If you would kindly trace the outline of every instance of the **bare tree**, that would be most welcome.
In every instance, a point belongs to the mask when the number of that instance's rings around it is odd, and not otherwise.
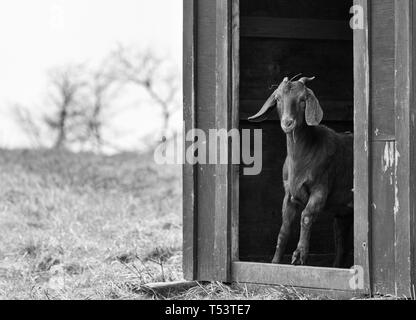
[[[69,142],[73,142],[80,139],[80,137],[85,136],[85,128],[83,125],[83,119],[86,111],[82,106],[80,102],[83,98],[83,91],[87,85],[83,78],[85,73],[83,66],[69,66],[55,69],[50,72],[50,87],[49,100],[55,110],[53,115],[44,117],[44,120],[50,130],[56,134],[56,139],[54,143],[54,148],[59,148],[63,147]]]
[[[42,133],[41,126],[35,119],[32,113],[28,108],[23,106],[24,105],[16,104],[13,107],[14,117],[17,122],[30,141],[33,147],[37,148],[44,147],[44,142],[42,137]]]
[[[110,109],[112,104],[119,94],[120,94],[121,86],[117,84],[117,80],[115,76],[109,59],[105,59],[96,69],[89,72],[87,84],[87,97],[84,101],[84,107],[88,112],[86,122],[87,128],[85,140],[89,142],[96,151],[100,151],[103,146],[110,143],[104,140],[103,133],[104,128],[107,124],[107,119],[105,117],[105,113]]]
[[[133,84],[143,89],[153,101],[160,109],[163,121],[160,133],[162,139],[167,139],[169,134],[170,124],[171,118],[174,114],[181,106],[179,102],[179,91],[180,87],[179,82],[180,80],[177,74],[167,60],[159,59],[153,52],[149,51],[143,52],[134,48],[128,48],[120,46],[115,54],[116,60],[120,63],[117,74],[120,80]]]
[[[117,150],[116,146],[112,146],[110,142],[105,142],[103,136],[104,127],[110,127],[108,121],[112,118],[106,113],[120,93],[121,85],[114,75],[112,60],[106,59],[96,67],[84,65],[71,65],[53,69],[49,74],[49,83],[46,104],[47,110],[39,110],[37,114],[31,110],[20,105],[14,105],[15,118],[34,146],[46,145],[45,138],[42,143],[41,133],[47,131],[49,140],[53,137],[53,148],[72,147],[87,149],[93,149],[99,152],[104,144],[108,147]],[[42,119],[35,122],[36,117]]]
[[[179,91],[180,87],[178,73],[172,67],[167,60],[161,59],[149,51],[143,52],[135,48],[129,49],[120,46],[118,50],[112,54],[100,64],[94,67],[83,65],[69,65],[53,69],[49,74],[48,96],[45,107],[50,109],[36,114],[20,106],[16,108],[16,118],[35,146],[40,146],[41,132],[46,133],[46,139],[53,140],[52,144],[54,148],[72,147],[93,150],[100,152],[103,147],[119,150],[119,148],[106,139],[103,135],[113,129],[110,122],[115,118],[109,113],[116,111],[112,107],[124,87],[139,88],[141,100],[145,96],[152,101],[152,105],[161,113],[162,123],[158,139],[167,140],[174,136],[174,132],[170,128],[172,117],[180,107]],[[147,139],[147,146],[154,147],[153,139]],[[38,116],[43,113],[43,117]]]

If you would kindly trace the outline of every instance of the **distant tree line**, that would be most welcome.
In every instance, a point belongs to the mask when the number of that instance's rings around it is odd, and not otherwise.
[[[49,72],[47,94],[45,101],[48,111],[42,111],[41,117],[36,117],[36,112],[41,112],[22,105],[15,105],[15,115],[19,124],[33,144],[38,147],[67,148],[76,145],[86,149],[100,152],[103,147],[113,147],[110,141],[106,141],[103,132],[108,126],[112,119],[108,112],[126,87],[134,88],[142,93],[150,102],[161,116],[162,124],[160,128],[155,134],[159,140],[169,138],[171,121],[172,116],[181,108],[180,99],[180,77],[168,60],[157,57],[152,51],[142,51],[133,47],[120,46],[100,63],[94,66],[83,64],[71,64],[54,68]],[[48,146],[41,132],[46,130],[49,141]]]

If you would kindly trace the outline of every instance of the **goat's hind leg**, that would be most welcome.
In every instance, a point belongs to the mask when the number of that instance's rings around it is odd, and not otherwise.
[[[290,236],[291,230],[292,225],[297,213],[297,204],[291,201],[291,196],[287,191],[283,202],[282,211],[282,223],[278,237],[276,251],[272,263],[276,264],[280,264],[282,261],[288,241]]]

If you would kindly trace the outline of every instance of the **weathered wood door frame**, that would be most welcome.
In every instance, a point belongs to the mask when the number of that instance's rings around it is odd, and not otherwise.
[[[184,128],[185,133],[197,127],[196,118],[196,40],[197,13],[196,1],[192,0],[184,0],[183,5],[183,13],[184,17],[183,22],[183,106]],[[191,164],[185,163],[183,167],[183,272],[186,279],[192,280],[197,279],[197,218],[198,214],[197,209],[197,191],[196,187],[197,181],[196,166]],[[184,149],[189,148],[192,144],[184,140]]]
[[[233,101],[239,101],[231,96],[234,92],[232,86],[233,72],[231,54],[232,26],[232,0],[217,0],[213,1],[199,0],[184,0],[184,63],[183,67],[184,81],[184,110],[185,134],[196,128],[204,130],[213,129],[233,129],[238,118],[238,106],[232,106]],[[227,282],[231,280],[231,213],[239,210],[234,207],[238,202],[238,165],[221,165],[194,164],[185,163],[183,169],[183,225],[183,269],[185,279]],[[205,68],[210,77],[215,69],[215,98],[210,95],[213,87],[211,83],[200,88],[205,81],[212,81],[211,77],[207,80],[201,68]],[[206,123],[200,124],[204,117],[210,117],[211,121],[209,128]],[[184,145],[185,149],[192,147],[193,142],[185,141]],[[200,202],[203,196],[205,202],[203,209]],[[209,103],[215,100],[215,106],[207,105],[209,99]],[[205,191],[203,186],[211,188]],[[232,154],[229,149],[229,160]],[[203,102],[200,96],[205,96]],[[203,92],[208,88],[210,92]],[[215,28],[215,34],[211,33]]]
[[[369,172],[371,172],[370,164],[371,154],[370,132],[371,128],[370,111],[370,68],[371,64],[370,57],[370,41],[369,37],[370,33],[370,8],[368,0],[354,0],[354,4],[363,7],[364,20],[363,29],[354,30],[354,264],[362,268],[364,272],[364,290],[367,294],[371,292],[371,285],[369,253],[371,248],[369,229],[370,221],[371,189]]]
[[[369,117],[370,99],[370,80],[369,41],[368,0],[355,0],[354,4],[361,5],[364,10],[364,29],[354,31],[354,104],[355,108],[354,119],[355,140],[354,145],[355,154],[354,167],[355,214],[354,235],[354,256],[355,264],[361,268],[356,271],[364,271],[363,288],[357,291],[361,293],[370,293],[369,242],[370,182],[369,178],[370,160],[370,144],[369,139],[370,121]],[[232,199],[230,203],[231,219],[231,280],[239,282],[288,285],[300,287],[347,291],[354,291],[350,285],[353,274],[351,270],[343,269],[306,267],[240,262],[238,258],[238,194],[239,190],[238,177],[234,170],[230,169],[233,177],[230,184]],[[228,8],[231,12],[232,30],[229,29],[231,39],[228,57],[224,57],[223,63],[229,63],[231,70],[229,74],[232,78],[229,95],[233,99],[229,104],[231,108],[232,119],[231,123],[233,128],[239,128],[239,119],[238,115],[239,103],[238,93],[239,89],[239,0],[224,0],[223,3],[229,2]],[[219,19],[228,25],[226,19]],[[222,36],[216,39],[230,39]],[[230,17],[230,11],[225,16]],[[220,11],[216,14],[225,13]]]
[[[321,289],[352,291],[349,284],[352,277],[351,270],[326,268],[298,267],[240,262],[238,258],[239,167],[235,165],[216,165],[213,176],[201,176],[208,181],[200,181],[200,171],[205,170],[203,166],[184,164],[184,277],[188,279],[229,282],[233,281],[255,283],[288,285]],[[228,129],[239,128],[239,0],[215,0],[215,17],[211,16],[213,11],[201,22],[199,6],[207,5],[206,0],[184,0],[184,107],[185,133],[200,126],[198,112],[206,112],[198,99],[201,76],[199,66],[204,66],[206,59],[209,63],[209,72],[215,68],[215,129]],[[355,233],[355,263],[364,269],[364,292],[370,292],[369,235],[369,208],[370,204],[369,163],[370,156],[369,129],[370,125],[369,116],[370,96],[369,61],[368,0],[354,0],[355,4],[361,5],[364,9],[365,21],[363,30],[354,30],[355,116],[354,122],[355,132]],[[206,28],[210,22],[215,22],[215,42],[215,58],[200,51],[199,39],[201,32],[207,38],[207,30],[198,30],[199,26]],[[212,206],[199,213],[200,186],[203,182],[210,185],[215,183],[215,193],[208,195]],[[210,214],[209,239],[199,220],[203,218],[201,215]],[[232,150],[230,145],[229,154],[230,160],[238,150]],[[192,143],[186,142],[185,147],[189,147]],[[199,256],[203,248],[204,257]],[[208,260],[207,256],[212,256],[212,261]],[[205,59],[201,63],[198,58]],[[207,49],[207,43],[202,46]]]
[[[416,72],[414,64],[416,57],[416,5],[413,0],[395,0],[395,7],[395,123],[396,148],[395,153],[395,228],[395,274],[394,283],[396,295],[416,298],[415,293],[416,274],[415,270],[416,262],[416,158],[416,103],[415,99],[416,85]]]

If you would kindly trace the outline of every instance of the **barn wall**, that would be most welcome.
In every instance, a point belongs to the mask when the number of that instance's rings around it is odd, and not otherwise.
[[[372,180],[371,187],[370,226],[371,248],[371,277],[373,293],[377,293],[413,296],[412,288],[416,277],[414,266],[415,262],[415,196],[416,183],[415,168],[415,122],[411,119],[415,119],[415,77],[413,65],[416,53],[412,42],[416,33],[416,24],[415,20],[416,6],[410,1],[379,0],[381,1],[370,1],[371,6],[370,29],[371,96],[370,103],[372,141],[371,146],[372,161],[371,174]]]
[[[371,161],[369,170],[370,188],[369,246],[371,283],[374,292],[408,294],[415,277],[416,245],[416,202],[414,196],[416,189],[416,140],[414,88],[416,82],[412,66],[416,55],[412,42],[416,33],[416,7],[410,0],[403,0],[400,4],[392,0],[363,1],[370,6],[369,60],[370,78],[370,119],[369,128]],[[351,107],[352,86],[346,75],[350,59],[349,52],[332,60],[332,56],[327,54],[328,69],[320,59],[316,43],[327,51],[336,53],[350,41],[337,24],[333,25],[336,32],[325,33],[324,38],[313,40],[314,33],[304,32],[299,42],[292,33],[290,39],[274,38],[275,18],[287,18],[341,19],[345,9],[331,7],[334,1],[325,1],[327,10],[305,10],[311,1],[299,1],[302,10],[291,11],[289,15],[282,15],[283,8],[292,6],[292,1],[255,1],[241,0],[242,19],[254,25],[265,17],[272,19],[265,21],[268,28],[245,34],[241,40],[241,115],[240,124],[242,128],[256,128],[244,120],[254,113],[270,93],[267,87],[278,82],[285,76],[302,72],[313,73],[319,77],[312,85],[325,110],[325,123],[340,130],[351,127],[352,112]],[[258,177],[241,177],[240,210],[240,238],[248,240],[239,243],[242,258],[252,259],[253,252],[261,254],[255,259],[268,258],[272,255],[279,224],[282,189],[279,183],[284,156],[284,141],[274,118],[264,124],[264,172]],[[188,128],[195,126],[205,130],[216,127],[218,88],[216,83],[218,60],[218,49],[215,45],[218,28],[217,7],[218,1],[184,0],[185,6],[191,2],[196,9],[191,21],[185,16],[185,82],[185,118]],[[186,279],[211,280],[223,280],[218,276],[218,244],[216,236],[219,222],[215,218],[217,193],[216,188],[218,168],[208,165],[184,166],[184,270]],[[315,248],[325,248],[324,241],[318,237],[311,242]],[[308,57],[313,57],[313,64],[304,64]],[[220,230],[228,238],[226,226]],[[337,42],[338,48],[332,47],[332,42]],[[295,32],[306,30],[300,26]],[[323,251],[332,250],[329,246]],[[332,243],[327,234],[328,243]],[[343,83],[342,88],[336,86]]]
[[[371,16],[370,23],[371,99],[370,110],[372,139],[372,192],[371,221],[371,240],[374,245],[371,252],[372,279],[374,292],[391,293],[395,291],[395,221],[394,217],[395,183],[395,125],[394,92],[395,80],[394,76],[395,62],[395,53],[394,0],[379,0],[370,2],[370,10]]]
[[[413,0],[394,1],[395,7],[395,126],[396,151],[395,174],[396,172],[394,213],[395,221],[395,290],[398,295],[414,296],[416,272],[415,267],[415,251],[416,205],[416,152],[416,139],[415,86],[416,76],[414,66],[416,55],[415,39],[416,31],[416,7]]]
[[[215,1],[207,1],[201,0],[196,2],[198,9],[197,42],[197,58],[196,107],[196,122],[198,128],[208,132],[208,130],[216,127],[215,111],[216,73],[211,71],[216,69],[216,48],[214,44],[216,43],[216,5]],[[197,251],[198,263],[198,280],[210,280],[214,272],[214,237],[212,236],[215,232],[214,225],[215,227],[213,206],[215,202],[215,165],[197,165],[197,190],[198,197],[197,212],[202,213],[198,215],[197,227],[198,233]]]

